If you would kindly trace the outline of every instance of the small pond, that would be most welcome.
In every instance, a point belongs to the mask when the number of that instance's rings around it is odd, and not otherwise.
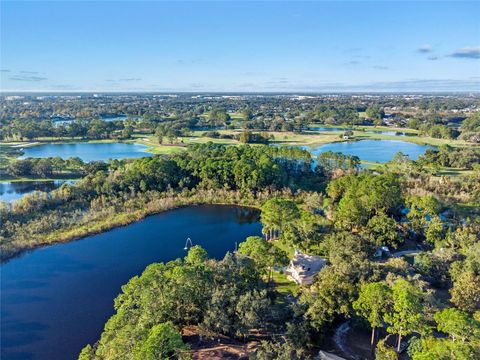
[[[7,202],[11,202],[19,199],[27,194],[31,193],[35,191],[39,191],[48,192],[55,189],[59,187],[64,183],[72,184],[76,181],[72,180],[56,180],[54,181],[28,181],[22,182],[0,182],[0,201]]]
[[[323,127],[319,126],[321,127],[310,127],[307,129],[311,131],[328,132],[335,132],[342,131],[342,132],[347,130],[346,128],[338,127]]]

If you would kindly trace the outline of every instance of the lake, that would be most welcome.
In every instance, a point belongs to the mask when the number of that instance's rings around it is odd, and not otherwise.
[[[373,162],[378,162],[382,163],[390,161],[397,152],[401,152],[409,156],[411,160],[416,160],[419,156],[424,154],[427,149],[435,147],[427,145],[423,145],[397,140],[363,140],[359,141],[352,141],[331,143],[315,147],[302,147],[305,149],[310,151],[314,157],[321,153],[326,151],[341,152],[345,154],[358,156],[362,160]]]
[[[109,122],[114,121],[124,121],[128,119],[136,120],[140,120],[141,118],[139,117],[123,115],[114,115],[112,116],[104,116],[100,117],[101,120]],[[66,119],[58,117],[54,117],[50,119],[54,122],[55,126],[63,125],[67,125],[77,120],[75,119]]]
[[[365,133],[378,134],[394,136],[406,136],[405,132],[399,131],[394,131],[370,130],[366,130],[365,128]],[[327,132],[336,132],[340,131],[343,132],[349,129],[338,127],[311,127],[308,129],[312,131]],[[360,130],[354,129],[354,131],[362,131]]]
[[[110,159],[135,158],[149,156],[153,155],[147,152],[146,153],[147,145],[132,143],[110,142],[112,143],[76,143],[56,144],[52,143],[23,148],[24,154],[21,158],[35,157],[37,158],[54,157],[58,156],[64,159],[72,157],[78,157],[86,162],[93,161],[104,161]]]
[[[148,264],[172,260],[186,255],[184,248],[187,237],[191,238],[194,245],[200,245],[206,249],[211,257],[222,258],[226,252],[235,250],[235,242],[241,242],[248,236],[261,234],[258,212],[251,209],[227,206],[207,205],[183,208],[148,217],[136,223],[77,241],[40,248],[1,265],[1,360],[23,359],[51,360],[76,359],[81,349],[88,343],[94,343],[99,337],[107,320],[113,313],[113,300],[119,294],[121,287],[133,276],[141,273]]]
[[[55,189],[59,187],[64,183],[74,184],[75,180],[56,180],[54,181],[45,181],[11,182],[0,182],[0,201],[11,202],[19,199],[27,194],[31,193],[34,191],[39,191],[48,192]]]

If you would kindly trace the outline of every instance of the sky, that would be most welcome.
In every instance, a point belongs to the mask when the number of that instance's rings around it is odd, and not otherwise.
[[[480,91],[480,1],[466,2],[427,1],[407,2],[381,1],[373,2],[273,1],[251,2],[218,1],[214,2],[114,1],[0,1],[1,19],[0,69],[2,91],[134,91],[157,92],[183,91],[200,92],[276,92],[425,91]]]

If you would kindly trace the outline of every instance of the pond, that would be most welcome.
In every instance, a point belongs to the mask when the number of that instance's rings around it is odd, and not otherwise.
[[[331,143],[315,147],[305,147],[303,148],[310,151],[315,158],[319,154],[326,151],[341,152],[345,154],[358,156],[362,160],[373,162],[378,162],[382,163],[390,161],[398,151],[409,156],[411,160],[416,160],[419,156],[424,154],[427,149],[435,147],[427,145],[423,145],[397,140],[362,140],[360,141],[352,141]]]
[[[406,133],[405,133],[401,131],[396,131],[369,130],[365,130],[365,133],[377,134],[395,136],[406,136]],[[311,127],[308,129],[312,131],[327,132],[339,132],[339,131],[343,132],[347,130],[346,128],[336,127]],[[354,129],[354,131],[359,131],[358,129]]]
[[[101,116],[100,118],[101,120],[109,122],[114,121],[124,121],[128,119],[137,120],[141,120],[141,118],[139,117],[133,116],[129,116],[120,114],[120,115]],[[55,126],[63,125],[67,125],[75,121],[76,121],[76,119],[70,118],[71,119],[67,119],[60,117],[54,117],[50,119],[54,122]]]
[[[401,131],[389,131],[371,130],[367,130],[365,131],[366,133],[377,134],[393,136],[406,136],[406,133],[405,133]]]
[[[49,143],[31,147],[23,148],[24,154],[21,158],[35,157],[37,158],[54,157],[58,156],[64,159],[72,157],[78,157],[86,162],[93,161],[104,161],[110,159],[135,158],[150,156],[153,154],[146,152],[147,146],[142,144],[130,143],[110,142],[112,143],[69,143],[59,144]]]
[[[347,130],[346,128],[336,127],[310,127],[307,129],[311,131],[328,132],[335,132],[342,131],[342,132]]]
[[[45,181],[11,182],[0,182],[0,201],[7,202],[12,202],[19,199],[27,194],[31,193],[34,191],[39,191],[48,192],[55,189],[59,187],[64,183],[74,184],[75,180],[57,180],[53,181]]]
[[[105,323],[113,313],[113,300],[119,293],[122,285],[135,275],[140,274],[148,264],[172,260],[186,255],[184,248],[187,237],[191,238],[194,245],[200,245],[206,249],[211,257],[222,258],[227,251],[234,251],[236,242],[242,242],[246,237],[261,234],[258,211],[238,207],[206,205],[183,208],[148,217],[136,223],[77,241],[41,248],[1,265],[1,360],[34,359],[49,360],[76,359],[81,349],[88,343],[94,343],[99,337]]]

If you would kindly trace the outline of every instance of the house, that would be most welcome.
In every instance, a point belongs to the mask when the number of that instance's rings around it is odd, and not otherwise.
[[[298,284],[311,284],[315,275],[324,267],[327,261],[319,257],[302,253],[296,249],[294,257],[290,262],[290,264],[286,271],[289,278]]]

